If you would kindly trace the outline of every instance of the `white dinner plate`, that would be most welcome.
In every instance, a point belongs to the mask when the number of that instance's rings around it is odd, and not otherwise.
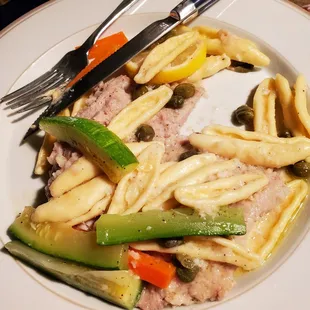
[[[245,103],[252,89],[265,78],[280,73],[286,76],[292,84],[298,72],[302,72],[310,81],[310,16],[283,1],[269,0],[222,0],[193,23],[204,24],[226,29],[256,42],[271,59],[272,63],[268,68],[248,74],[237,74],[227,70],[203,82],[208,95],[200,101],[183,128],[183,133],[189,133],[211,123],[230,124],[231,112],[237,107]],[[29,82],[52,66],[65,52],[80,44],[101,20],[105,18],[120,1],[98,0],[58,0],[47,3],[23,17],[0,33],[0,96]],[[310,238],[307,232],[310,225],[310,203],[304,208],[292,230],[265,267],[240,277],[237,286],[220,305],[211,303],[195,306],[190,309],[205,309],[212,306],[222,310],[259,309],[306,310],[310,308],[308,293],[308,280],[310,276],[310,252],[307,248]],[[0,120],[1,149],[0,156],[0,237],[3,244],[9,240],[6,230],[17,214],[27,205],[35,205],[42,197],[43,180],[32,176],[36,153],[40,144],[40,138],[31,139],[30,142],[20,147],[19,143],[24,132],[37,115],[33,115],[18,122],[12,122],[17,118],[8,118],[6,112],[0,109]],[[112,309],[112,306],[60,283],[46,278],[17,262],[4,253],[0,253],[0,309],[82,309]],[[121,18],[107,30],[106,35],[121,30],[130,38],[152,21],[164,17],[167,12],[178,3],[178,0],[144,0],[132,9],[128,15]]]

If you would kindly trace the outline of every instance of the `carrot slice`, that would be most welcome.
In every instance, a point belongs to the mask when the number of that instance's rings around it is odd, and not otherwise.
[[[107,58],[121,47],[128,41],[126,37],[123,32],[120,32],[104,38],[97,41],[95,45],[91,48],[88,55],[88,59],[93,59],[83,70],[79,72],[77,76],[70,81],[67,86],[69,88],[75,84],[78,81],[85,75],[93,69],[100,63]]]
[[[167,288],[174,277],[175,276],[176,268],[173,264],[167,262],[161,258],[152,256],[143,252],[135,250],[130,250],[129,255],[129,268],[143,280],[148,282],[160,288]]]
[[[90,49],[88,56],[89,59],[96,59],[100,58],[100,59],[109,57],[110,55],[116,51],[126,43],[129,41],[123,32],[119,32],[104,38],[97,41],[94,46]]]

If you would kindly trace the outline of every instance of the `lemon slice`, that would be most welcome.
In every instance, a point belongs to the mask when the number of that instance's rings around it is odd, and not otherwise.
[[[143,62],[137,74],[134,79],[136,83],[141,84],[147,83],[158,73],[172,62],[182,53],[199,39],[200,37],[198,32],[191,32],[193,31],[176,36],[172,37],[168,39],[164,42],[156,46],[147,56]]]
[[[159,84],[170,83],[184,79],[190,76],[204,65],[206,57],[207,49],[206,41],[199,38],[196,42],[189,47],[156,75],[150,82],[154,84]]]

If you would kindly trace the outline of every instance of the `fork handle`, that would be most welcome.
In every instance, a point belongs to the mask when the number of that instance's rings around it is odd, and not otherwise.
[[[140,0],[123,0],[119,5],[104,21],[87,39],[81,46],[80,49],[82,49],[86,52],[90,49],[105,30],[124,13]]]

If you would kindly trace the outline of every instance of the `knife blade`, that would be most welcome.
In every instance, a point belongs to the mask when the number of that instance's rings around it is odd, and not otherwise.
[[[72,103],[77,100],[90,89],[100,82],[106,79],[122,67],[125,63],[169,32],[182,22],[192,16],[197,16],[199,12],[208,8],[217,2],[219,0],[184,0],[172,10],[167,18],[153,22],[117,51],[99,64],[92,70],[84,76],[68,90],[63,95],[59,101],[49,106],[36,120],[30,127],[22,140],[22,143],[30,136],[39,130],[39,122],[44,117],[56,115]]]

